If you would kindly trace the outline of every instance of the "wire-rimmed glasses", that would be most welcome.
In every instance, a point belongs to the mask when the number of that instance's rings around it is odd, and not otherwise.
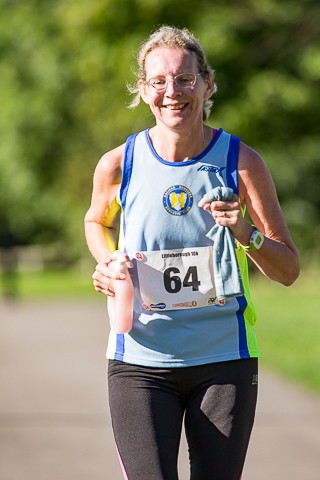
[[[157,91],[162,91],[166,89],[169,82],[173,82],[180,88],[189,88],[195,85],[197,78],[205,72],[201,72],[197,74],[193,73],[182,73],[175,76],[171,79],[167,79],[166,77],[162,76],[153,77],[145,81],[145,84],[150,85]]]

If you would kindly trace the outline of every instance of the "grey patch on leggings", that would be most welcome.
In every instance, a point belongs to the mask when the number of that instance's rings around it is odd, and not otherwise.
[[[224,385],[212,385],[207,391],[201,403],[201,409],[210,421],[224,436],[229,437],[232,429],[233,418],[232,411],[235,404],[236,394],[236,389],[235,385],[229,384]]]

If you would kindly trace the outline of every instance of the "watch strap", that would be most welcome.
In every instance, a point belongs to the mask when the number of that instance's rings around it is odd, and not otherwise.
[[[264,242],[264,237],[261,231],[254,225],[253,226],[254,230],[251,235],[248,246],[244,246],[240,244],[242,249],[247,252],[255,251],[256,250],[260,249]]]

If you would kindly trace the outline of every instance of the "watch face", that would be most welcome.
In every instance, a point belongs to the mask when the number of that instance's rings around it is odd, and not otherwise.
[[[264,237],[262,233],[259,231],[255,231],[252,236],[252,240],[251,240],[254,246],[258,249],[261,247],[264,241]]]
[[[260,246],[262,244],[262,240],[263,240],[261,235],[257,235],[255,239],[255,242],[257,246]]]

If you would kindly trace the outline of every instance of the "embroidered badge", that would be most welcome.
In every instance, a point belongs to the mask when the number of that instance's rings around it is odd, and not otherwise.
[[[176,185],[171,187],[166,190],[163,196],[163,204],[165,209],[172,215],[179,216],[184,215],[188,213],[192,207],[193,203],[193,196],[191,192],[187,187],[180,185]]]

